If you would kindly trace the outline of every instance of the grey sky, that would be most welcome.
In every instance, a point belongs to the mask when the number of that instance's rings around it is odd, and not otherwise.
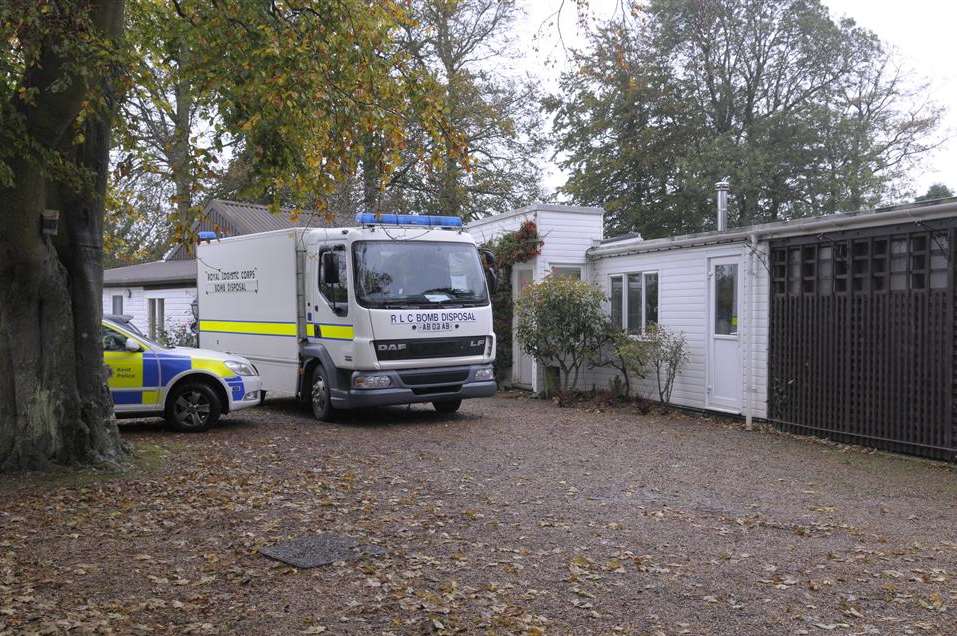
[[[823,0],[835,17],[847,16],[874,32],[896,52],[899,62],[930,83],[930,95],[934,101],[948,108],[940,134],[948,138],[938,150],[925,157],[911,176],[913,190],[920,195],[933,183],[941,182],[957,189],[957,172],[953,167],[957,161],[957,139],[952,138],[957,132],[957,110],[949,105],[957,105],[957,63],[951,50],[953,27],[957,18],[957,4],[932,0],[910,0],[905,3],[882,0]],[[525,56],[522,66],[541,81],[545,90],[555,90],[557,77],[569,63],[558,37],[558,28],[549,20],[562,4],[562,0],[525,0],[526,19],[519,26],[517,34]],[[560,23],[562,37],[566,46],[571,48],[583,46],[585,32],[579,25],[575,2],[565,0]],[[590,0],[590,12],[596,19],[604,19],[621,10],[619,0]],[[564,182],[565,176],[551,162],[546,168],[546,188],[552,191]]]

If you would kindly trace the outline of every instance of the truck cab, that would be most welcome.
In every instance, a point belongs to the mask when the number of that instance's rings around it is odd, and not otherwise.
[[[295,394],[308,401],[318,419],[331,420],[338,411],[358,407],[431,402],[439,412],[456,411],[464,398],[492,396],[496,388],[492,369],[495,347],[487,269],[472,237],[464,231],[458,218],[396,215],[358,215],[358,228],[302,228],[210,241],[198,249],[200,330],[201,346],[246,356],[261,370],[264,390]]]

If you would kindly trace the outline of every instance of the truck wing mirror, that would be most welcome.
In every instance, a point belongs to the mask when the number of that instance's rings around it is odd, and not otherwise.
[[[485,267],[491,269],[495,268],[496,260],[494,254],[491,250],[485,249],[481,249],[479,253],[483,256]]]
[[[325,285],[336,285],[340,283],[339,272],[338,254],[332,251],[328,251],[323,253],[321,257],[320,282]]]

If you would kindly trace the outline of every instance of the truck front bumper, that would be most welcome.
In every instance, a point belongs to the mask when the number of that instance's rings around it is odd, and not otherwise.
[[[494,396],[496,389],[495,380],[476,380],[477,371],[492,368],[487,364],[477,365],[416,369],[361,372],[353,372],[352,378],[362,375],[389,376],[391,385],[386,388],[368,389],[333,389],[331,396],[333,407],[344,409],[466,399]]]

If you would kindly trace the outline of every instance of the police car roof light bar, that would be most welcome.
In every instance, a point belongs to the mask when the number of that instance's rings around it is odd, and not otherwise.
[[[217,234],[213,231],[198,231],[198,237],[200,241],[209,241],[217,239]]]
[[[395,214],[358,213],[354,219],[361,225],[400,225],[442,227],[463,227],[461,218],[454,216]]]

